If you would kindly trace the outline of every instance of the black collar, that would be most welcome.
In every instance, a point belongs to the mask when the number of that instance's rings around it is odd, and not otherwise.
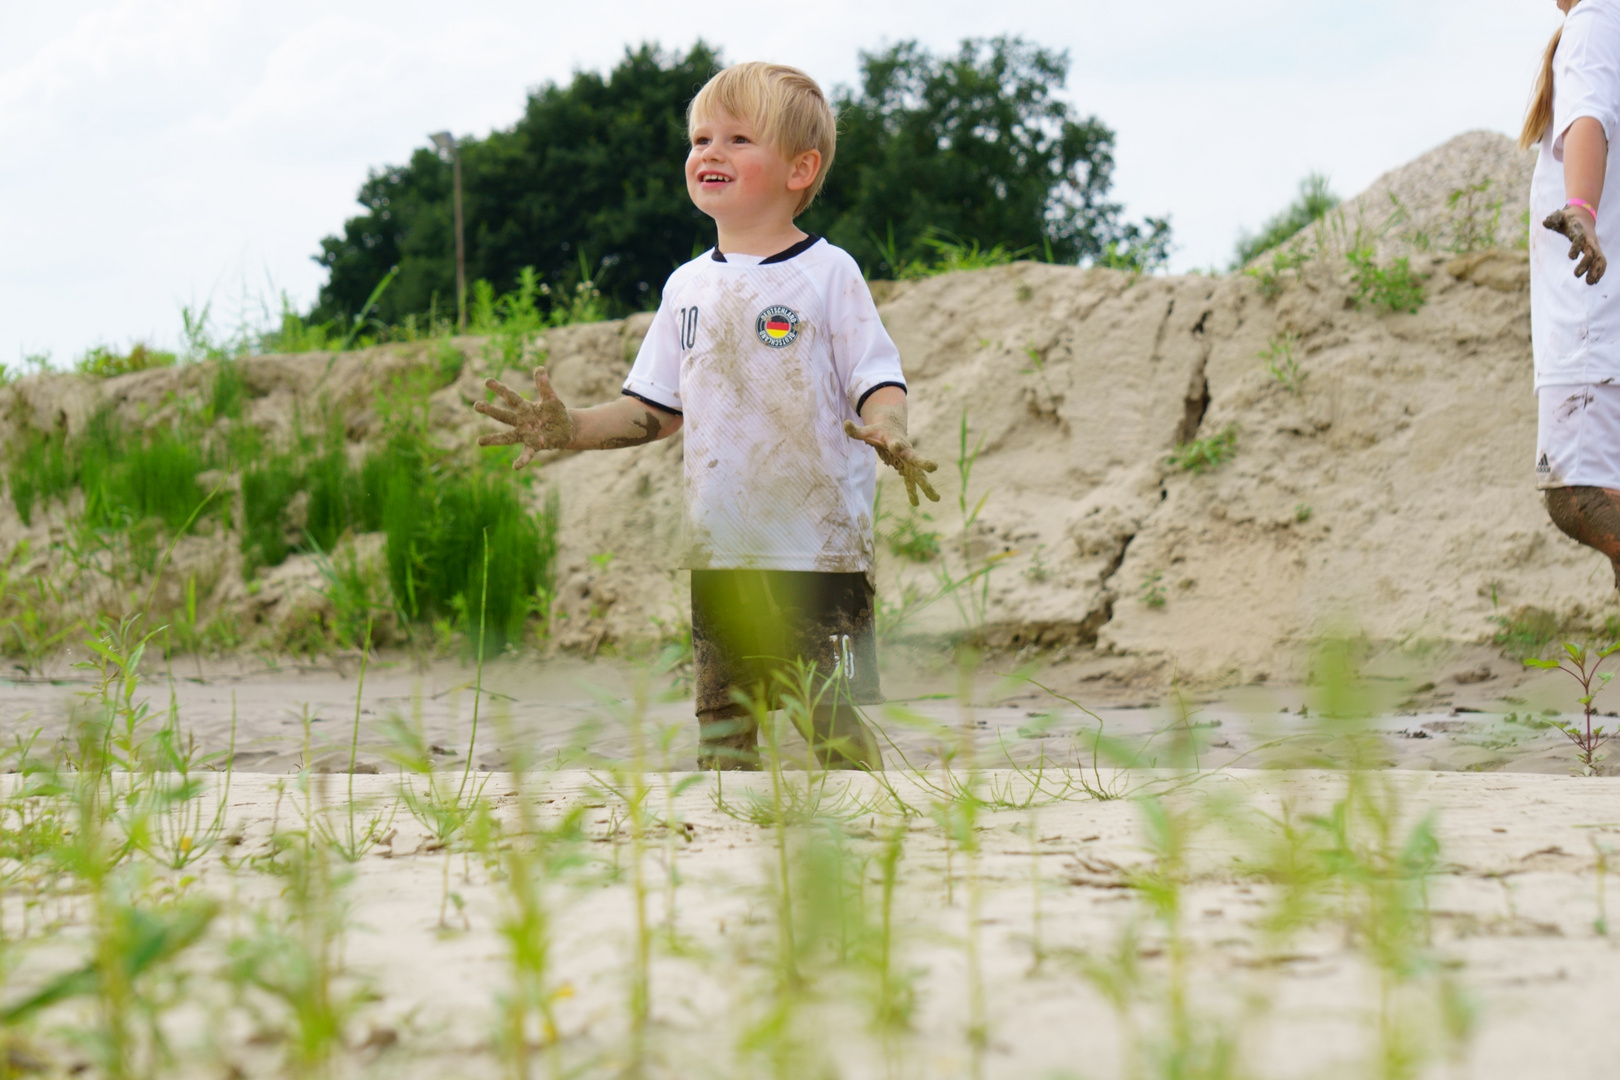
[[[807,250],[823,238],[816,234],[807,234],[805,238],[786,249],[763,259],[758,265],[765,265],[786,262]],[[725,256],[716,245],[712,255],[713,262],[728,262]]]

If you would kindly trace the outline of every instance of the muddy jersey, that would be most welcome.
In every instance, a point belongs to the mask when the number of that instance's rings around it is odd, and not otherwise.
[[[842,429],[877,388],[905,385],[897,350],[886,332],[857,265],[846,252],[813,235],[785,251],[763,258],[709,251],[673,272],[623,392],[684,417],[685,524],[680,565],[690,568],[746,568],[868,573],[873,563],[873,507],[877,461],[873,448],[848,437]]]

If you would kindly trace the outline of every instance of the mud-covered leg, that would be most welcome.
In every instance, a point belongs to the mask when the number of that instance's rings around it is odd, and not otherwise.
[[[1616,588],[1620,590],[1620,492],[1597,487],[1584,486],[1548,489],[1546,493],[1546,505],[1550,518],[1558,528],[1571,538],[1608,556],[1615,571]]]
[[[697,761],[699,770],[728,771],[732,770],[757,771],[761,767],[757,746],[757,727],[753,716],[739,705],[698,712],[700,742]]]
[[[830,706],[824,705],[816,708],[814,716],[816,757],[824,767],[834,769],[869,769],[877,771],[883,769],[882,756],[876,738],[855,709],[847,705]]]

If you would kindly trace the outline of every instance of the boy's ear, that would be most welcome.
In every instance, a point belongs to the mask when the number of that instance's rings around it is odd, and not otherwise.
[[[822,157],[818,149],[809,149],[790,159],[790,172],[786,187],[791,191],[803,191],[813,184],[821,169]]]

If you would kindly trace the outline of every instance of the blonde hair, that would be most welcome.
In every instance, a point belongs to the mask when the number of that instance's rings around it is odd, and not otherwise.
[[[816,82],[804,72],[790,66],[748,61],[725,69],[713,76],[701,89],[688,108],[689,129],[699,119],[721,111],[754,125],[761,140],[789,159],[813,149],[819,151],[822,163],[811,185],[802,192],[794,213],[796,217],[809,207],[821,189],[836,151],[836,115]]]
[[[1532,91],[1531,100],[1518,141],[1521,149],[1528,150],[1542,140],[1553,121],[1553,103],[1554,85],[1553,72],[1555,55],[1561,39],[1562,25],[1554,34],[1546,47],[1540,72]]]

